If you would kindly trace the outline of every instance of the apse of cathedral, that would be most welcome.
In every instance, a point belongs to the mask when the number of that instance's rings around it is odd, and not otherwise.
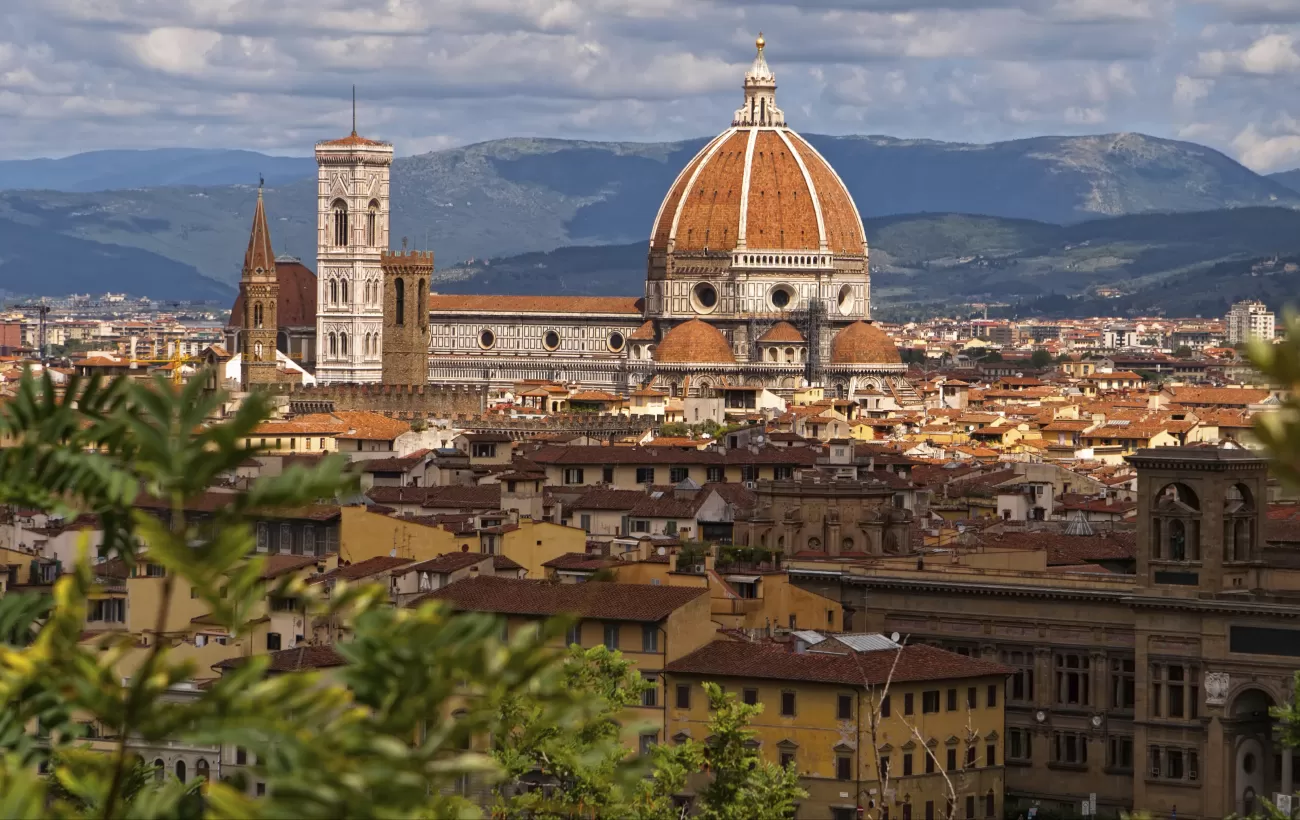
[[[756,56],[743,81],[743,100],[729,127],[708,143],[681,171],[664,198],[651,229],[643,297],[429,295],[433,257],[389,253],[389,176],[393,146],[356,135],[318,144],[318,257],[315,376],[320,383],[361,382],[456,384],[504,388],[529,379],[561,380],[618,393],[649,386],[677,395],[701,395],[730,386],[762,387],[784,395],[807,384],[820,384],[843,396],[901,379],[905,368],[891,339],[870,321],[868,246],[859,212],[842,180],[819,152],[787,125],[760,34]],[[427,298],[427,317],[411,318],[410,307]],[[418,350],[427,350],[427,372],[420,372]]]

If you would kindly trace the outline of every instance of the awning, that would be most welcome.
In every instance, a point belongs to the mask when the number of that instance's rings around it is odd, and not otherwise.
[[[724,578],[730,583],[755,583],[760,580],[760,576],[752,575],[729,575]]]

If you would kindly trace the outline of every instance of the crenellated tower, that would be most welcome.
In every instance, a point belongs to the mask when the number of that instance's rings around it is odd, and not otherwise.
[[[358,136],[355,127],[349,137],[317,143],[315,150],[318,167],[318,221],[317,380],[323,384],[345,382],[379,382],[383,372],[383,273],[380,259],[389,246],[391,144]]]
[[[247,249],[241,275],[240,288],[243,306],[241,356],[241,382],[245,390],[277,382],[276,346],[278,323],[277,308],[279,296],[279,287],[272,244],[265,214],[262,186],[259,184],[256,206]]]
[[[434,257],[431,251],[404,251],[381,254],[383,289],[382,380],[384,384],[419,386],[428,383],[430,330],[429,321],[429,285],[434,269]]]

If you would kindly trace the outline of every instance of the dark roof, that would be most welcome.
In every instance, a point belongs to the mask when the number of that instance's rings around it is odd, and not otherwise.
[[[352,581],[363,579],[412,563],[412,559],[387,556],[380,556],[364,560],[358,563],[339,567],[326,573],[317,576],[311,579],[311,583],[320,583],[325,581],[342,579]]]
[[[481,577],[462,580],[416,600],[446,600],[459,610],[521,615],[550,616],[570,613],[587,618],[648,622],[657,622],[696,598],[709,595],[707,588],[658,586],[593,581],[580,584],[565,584],[536,580]]]
[[[836,654],[815,651],[797,652],[783,644],[731,641],[715,641],[667,665],[665,671],[676,674],[805,681],[853,685],[880,685],[890,678],[891,666],[893,683],[1007,675],[1011,669],[997,663],[964,656],[933,647],[921,645],[904,646],[895,666],[896,651],[891,649],[868,652]]]
[[[346,660],[331,646],[301,646],[290,649],[268,653],[270,661],[267,672],[278,673],[337,667],[346,665]],[[248,657],[236,657],[224,660],[214,665],[213,669],[235,669],[247,661]]]
[[[373,487],[365,494],[374,502],[387,505],[402,504],[419,504],[425,508],[448,509],[482,508],[498,509],[500,505],[501,485],[493,483],[482,485],[442,485],[430,487]]]
[[[419,571],[441,573],[449,573],[478,564],[493,557],[479,552],[448,552],[431,559],[408,567],[403,572]]]
[[[525,569],[523,566],[512,559],[500,554],[493,555],[493,566],[495,571],[515,571]]]
[[[292,571],[316,564],[319,559],[314,556],[285,555],[280,554],[267,556],[261,578],[265,580],[275,578]]]
[[[1136,532],[1106,532],[1091,536],[1076,536],[1047,531],[1034,532],[1008,532],[983,536],[980,544],[985,547],[1046,551],[1048,566],[1067,566],[1099,561],[1131,561],[1136,559]]]
[[[620,561],[602,555],[583,552],[570,552],[545,562],[542,566],[551,569],[563,571],[593,571],[602,569],[608,566],[616,565]]]
[[[747,449],[735,449],[722,453],[716,451],[671,447],[542,446],[531,455],[532,460],[541,465],[595,465],[604,466],[620,464],[715,465],[748,464],[791,464],[812,466],[819,454],[812,448],[764,447],[754,451]]]

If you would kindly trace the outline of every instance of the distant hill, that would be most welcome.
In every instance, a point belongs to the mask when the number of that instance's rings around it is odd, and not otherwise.
[[[271,184],[316,175],[316,164],[312,157],[274,157],[250,151],[168,148],[148,150],[108,150],[83,153],[63,158],[0,161],[0,189],[35,189],[68,192],[87,192],[120,189],[185,185],[206,186],[256,183],[260,173]]]
[[[1008,310],[1058,315],[1121,315],[1127,312],[1220,315],[1238,298],[1259,298],[1276,307],[1300,300],[1300,268],[1287,272],[1285,258],[1300,254],[1300,212],[1281,208],[1245,208],[1194,213],[1137,215],[1087,221],[1068,226],[984,216],[929,214],[877,218],[865,223],[872,247],[873,297],[877,314],[887,319],[967,312],[972,302],[1008,303]],[[443,268],[433,286],[438,292],[603,295],[638,295],[643,289],[647,247],[644,241],[619,246],[571,247]],[[1119,296],[1098,296],[1098,288],[1118,290]],[[1282,258],[1276,265],[1265,262],[1276,255]]]
[[[1274,173],[1267,175],[1267,178],[1284,186],[1294,191],[1300,192],[1300,168],[1287,171]]]
[[[1006,219],[1071,224],[1098,217],[1144,213],[1199,211],[1265,205],[1300,207],[1300,193],[1254,173],[1220,153],[1199,145],[1130,134],[1082,137],[1046,137],[985,145],[895,139],[881,136],[807,137],[836,167],[867,220],[913,213],[978,213]],[[393,162],[393,245],[408,237],[412,246],[433,248],[440,268],[470,259],[511,256],[577,245],[625,244],[644,240],[667,188],[705,139],[668,143],[626,143],[510,138],[400,159]],[[275,246],[315,266],[316,195],[310,160],[253,156],[243,165],[210,159],[245,185],[140,188],[145,171],[133,172],[131,190],[0,191],[0,216],[82,238],[137,247],[191,265],[209,277],[233,284],[237,279],[254,202],[253,187],[258,169],[268,174],[267,204]],[[958,257],[972,250],[955,246],[969,235],[959,231],[950,237],[949,252]],[[83,179],[103,179],[108,167]],[[946,230],[941,224],[928,224],[924,230]],[[134,165],[121,161],[123,174]]]
[[[78,239],[0,218],[0,289],[26,296],[60,296],[72,293],[101,293],[107,290],[124,292],[131,296],[148,296],[161,299],[196,300],[216,299],[226,303],[235,293],[227,286],[204,277],[194,268],[156,254],[133,248]]]

